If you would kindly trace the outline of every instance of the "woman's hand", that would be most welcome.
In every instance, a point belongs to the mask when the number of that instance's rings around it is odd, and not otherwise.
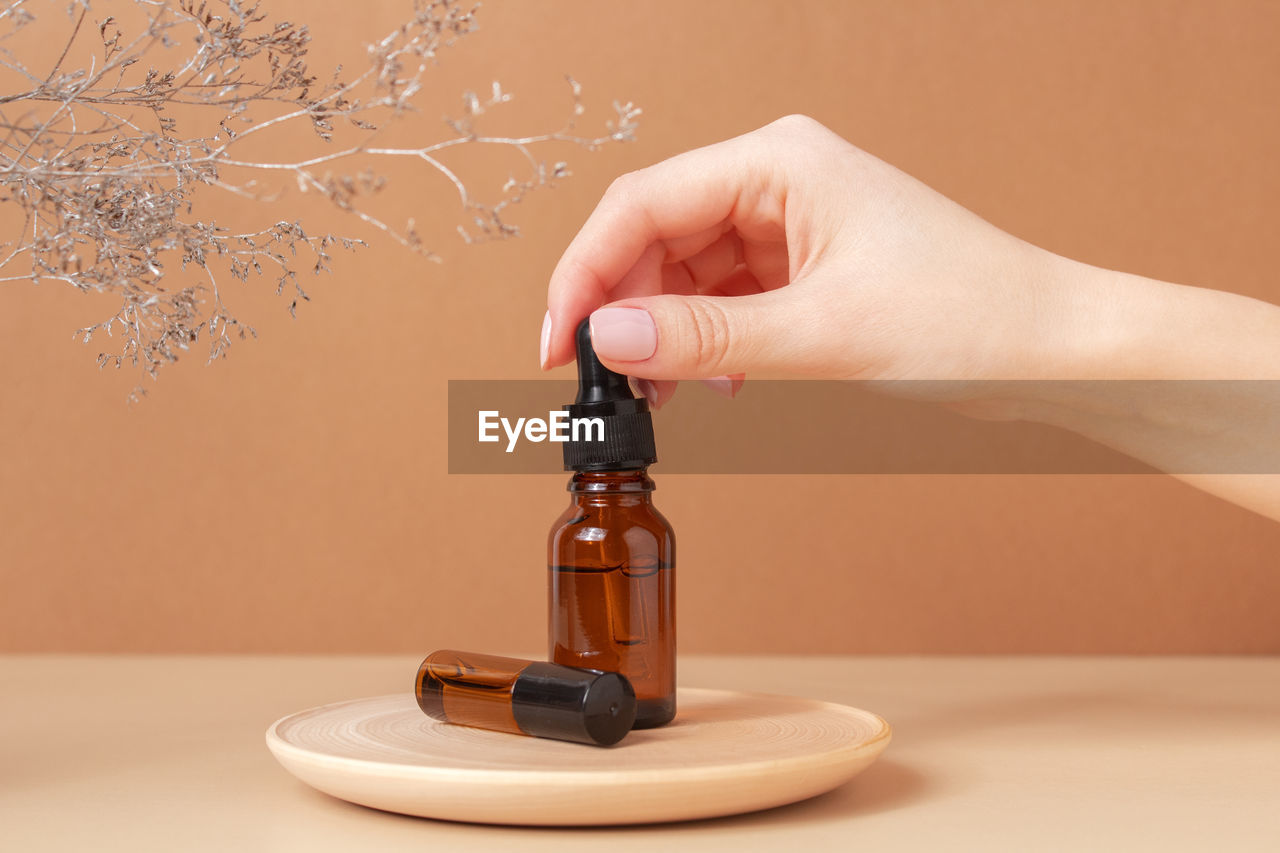
[[[805,117],[787,117],[744,136],[678,156],[616,180],[566,251],[552,276],[541,342],[544,369],[571,361],[575,326],[590,314],[593,345],[606,366],[632,377],[655,406],[669,398],[677,379],[698,378],[731,395],[745,373],[759,371],[821,378],[987,380],[1014,379],[1261,379],[1253,383],[948,383],[931,393],[963,412],[983,417],[1042,421],[1076,431],[1160,467],[1210,492],[1280,520],[1280,307],[1244,296],[1147,279],[1071,261],[1017,240]]]
[[[1019,378],[1046,373],[1044,345],[1069,338],[1069,288],[1052,275],[1059,258],[1008,235],[910,177],[853,146],[812,119],[793,115],[738,138],[689,152],[615,180],[563,256],[552,275],[540,356],[544,369],[572,361],[574,328],[588,314],[597,355],[611,369],[648,382],[640,385],[654,403],[666,402],[678,379],[716,379],[723,385],[756,371],[822,378]]]

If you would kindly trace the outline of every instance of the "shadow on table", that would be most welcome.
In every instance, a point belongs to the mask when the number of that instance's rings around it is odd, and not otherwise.
[[[819,796],[793,804],[745,814],[670,824],[655,824],[649,828],[705,826],[711,827],[730,824],[746,827],[755,824],[781,826],[790,823],[807,823],[829,819],[841,819],[890,811],[905,807],[927,798],[932,785],[924,774],[909,765],[890,760],[880,760],[845,785]]]

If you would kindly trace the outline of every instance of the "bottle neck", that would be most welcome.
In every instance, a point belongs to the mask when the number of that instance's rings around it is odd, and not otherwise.
[[[647,474],[647,468],[620,471],[598,472],[577,471],[570,480],[567,489],[578,500],[609,500],[614,498],[625,499],[629,502],[634,501],[648,502],[652,492],[656,487],[653,481]]]

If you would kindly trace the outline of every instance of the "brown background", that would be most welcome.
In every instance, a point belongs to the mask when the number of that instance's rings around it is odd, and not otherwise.
[[[447,378],[534,378],[546,279],[563,248],[613,175],[754,128],[788,112],[805,112],[1010,231],[1060,253],[1097,264],[1279,301],[1275,236],[1280,195],[1280,7],[1266,2],[564,2],[486,1],[479,30],[440,60],[422,115],[405,126],[411,138],[432,139],[460,91],[499,78],[518,98],[495,128],[550,130],[563,114],[565,72],[585,84],[590,120],[604,120],[610,98],[633,99],[646,110],[637,144],[569,154],[577,176],[515,209],[521,239],[465,248],[451,232],[459,217],[453,192],[438,176],[406,163],[382,164],[400,193],[378,201],[389,218],[412,216],[446,262],[433,266],[384,240],[335,262],[335,274],[308,282],[314,299],[294,322],[264,281],[233,290],[234,306],[262,335],[210,368],[197,357],[165,371],[142,406],[124,405],[135,377],[93,368],[98,347],[72,343],[71,330],[107,317],[111,302],[50,285],[0,284],[0,647],[11,650],[328,651],[538,648],[542,642],[545,531],[564,503],[563,476],[447,476],[444,439]],[[1280,651],[1280,526],[1162,477],[661,477],[657,500],[679,533],[681,647],[690,652]],[[392,27],[408,3],[273,2],[275,15],[312,23],[315,67],[360,63],[364,44]],[[319,228],[373,236],[295,190],[280,206]],[[231,223],[276,215],[209,191],[203,209]],[[500,185],[507,167],[493,162],[477,186]],[[52,61],[53,44],[34,45],[34,65]]]

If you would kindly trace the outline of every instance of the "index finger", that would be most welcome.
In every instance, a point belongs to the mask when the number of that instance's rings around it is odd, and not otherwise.
[[[709,244],[722,235],[722,225],[733,216],[744,193],[763,187],[763,170],[752,163],[740,137],[678,155],[649,167],[623,175],[613,182],[562,256],[551,277],[548,294],[548,309],[551,325],[546,367],[567,363],[574,358],[574,331],[578,323],[595,309],[610,301],[611,293],[655,242],[679,241],[682,255],[696,250],[699,236]],[[660,288],[660,276],[654,276],[654,289]]]

